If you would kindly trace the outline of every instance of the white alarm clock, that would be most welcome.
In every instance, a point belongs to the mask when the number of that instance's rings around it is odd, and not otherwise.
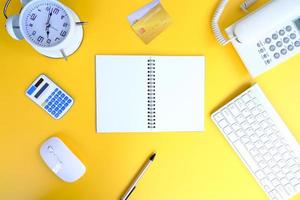
[[[83,39],[83,27],[82,29],[83,22],[80,22],[79,17],[70,9],[57,0],[21,0],[23,7],[20,14],[7,17],[6,12],[11,0],[7,0],[4,10],[4,14],[7,19],[6,28],[9,34],[15,39],[19,40],[24,39],[35,49],[40,53],[48,57],[55,58],[66,58],[78,49]]]

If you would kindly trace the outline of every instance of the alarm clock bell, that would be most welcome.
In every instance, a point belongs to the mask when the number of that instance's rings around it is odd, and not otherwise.
[[[37,51],[43,55],[52,58],[63,58],[65,59],[76,51],[81,45],[83,38],[83,26],[85,23],[80,21],[79,17],[72,10],[56,0],[20,0],[23,6],[20,15],[7,16],[7,11],[11,0],[7,0],[3,12],[6,19],[6,30],[13,39],[18,40],[24,39]],[[27,27],[33,27],[34,22],[29,22],[25,20],[29,19],[33,20],[39,15],[47,19],[46,21],[36,25],[40,29],[46,33],[35,36],[38,31],[35,30],[30,33],[28,32],[29,28]],[[51,25],[51,23],[57,23],[57,24],[61,23],[62,30],[57,30],[60,28],[56,28]],[[33,9],[37,9],[39,13],[30,13]],[[56,14],[57,15],[52,21],[50,24],[50,18]],[[61,20],[58,16],[59,12],[63,13],[65,14],[61,14]],[[63,17],[67,18],[69,21],[64,21]],[[42,20],[36,20],[37,23]],[[51,29],[51,35],[50,32],[50,27]]]

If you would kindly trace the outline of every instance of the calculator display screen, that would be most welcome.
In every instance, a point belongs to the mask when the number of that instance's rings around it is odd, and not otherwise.
[[[36,88],[43,82],[43,78],[41,78],[36,82],[35,86]]]
[[[48,83],[45,83],[40,90],[36,93],[34,97],[37,98],[46,90],[49,85]]]
[[[300,18],[298,19],[294,22],[295,24],[299,31],[300,29]]]

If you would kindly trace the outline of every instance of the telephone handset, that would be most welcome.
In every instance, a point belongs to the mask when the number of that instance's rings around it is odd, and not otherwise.
[[[252,76],[255,77],[292,57],[300,52],[300,0],[274,0],[269,2],[260,8],[241,19],[227,28],[226,31],[230,39],[228,40],[223,36],[218,25],[218,21],[228,1],[229,0],[222,0],[214,16],[212,23],[213,30],[218,40],[222,45],[226,45],[227,43],[231,42],[235,48]],[[243,5],[245,9],[257,0],[248,0]]]

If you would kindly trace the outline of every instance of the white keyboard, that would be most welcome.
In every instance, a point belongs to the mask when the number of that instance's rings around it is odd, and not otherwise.
[[[274,109],[258,85],[254,85],[212,115],[212,118],[220,130],[260,185],[267,194],[270,199],[275,200],[288,199],[300,193],[300,147],[284,123]]]

